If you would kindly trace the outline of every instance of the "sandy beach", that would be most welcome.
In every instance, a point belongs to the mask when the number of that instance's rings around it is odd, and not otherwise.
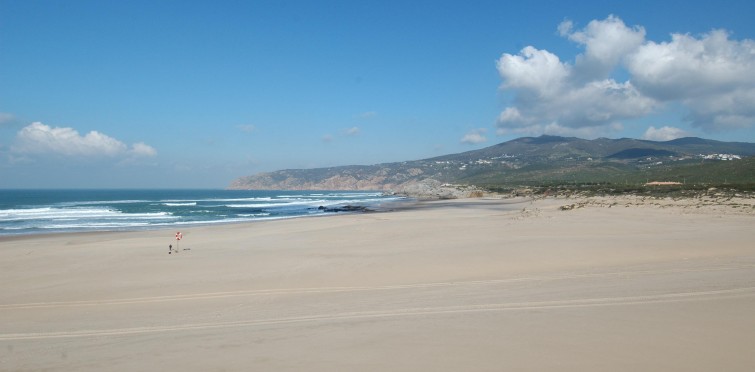
[[[731,200],[724,204],[691,199],[677,200],[606,197],[587,199],[546,198],[541,200],[484,198],[429,202],[394,211],[199,227],[184,230],[178,253],[167,254],[176,231],[85,233],[0,238],[0,371],[459,371],[548,370],[571,371],[748,371],[755,370],[755,216],[752,199]]]

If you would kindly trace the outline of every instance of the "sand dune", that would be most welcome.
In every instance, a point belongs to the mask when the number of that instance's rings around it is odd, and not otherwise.
[[[192,228],[184,231],[179,254],[167,254],[175,231],[71,234],[0,238],[0,370],[189,370],[413,371],[417,370],[478,371],[523,370],[712,370],[747,371],[755,369],[755,316],[755,221],[750,199],[724,205],[688,200],[639,200],[635,198],[549,199],[533,201],[521,199],[471,199],[423,203],[397,211]]]

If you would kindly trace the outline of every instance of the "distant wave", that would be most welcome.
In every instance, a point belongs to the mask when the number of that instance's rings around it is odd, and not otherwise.
[[[170,212],[132,213],[125,213],[111,209],[95,208],[63,208],[43,207],[45,208],[13,209],[0,210],[0,221],[33,220],[43,219],[48,220],[65,220],[87,218],[163,218],[170,216]]]
[[[115,229],[125,229],[139,227],[143,227],[150,226],[150,224],[146,222],[91,222],[89,223],[65,224],[58,224],[60,225],[53,224],[37,227],[43,229]]]
[[[271,197],[249,197],[245,198],[211,198],[189,199],[191,200],[183,199],[172,199],[160,200],[160,202],[165,203],[174,203],[197,202],[227,202],[250,201],[269,201],[274,199]]]
[[[355,197],[359,198],[370,197],[379,197],[385,195],[381,192],[343,192],[341,193],[330,193],[326,194],[320,193],[316,193],[304,195],[303,194],[295,195],[283,195],[277,196],[280,198],[309,198],[313,197],[324,198],[332,198]]]
[[[61,202],[57,204],[58,206],[65,207],[85,206],[94,205],[124,204],[133,204],[150,202],[147,200],[139,200],[133,199],[135,200],[110,200],[88,201],[81,201]]]
[[[79,231],[121,231],[151,229],[172,226],[181,226],[295,218],[308,216],[331,215],[317,208],[321,206],[332,208],[347,205],[370,206],[397,199],[379,192],[354,192],[326,191],[311,193],[304,192],[270,191],[185,190],[95,190],[84,192],[80,190],[0,190],[0,236],[5,235]]]
[[[263,217],[268,216],[271,214],[269,213],[255,213],[251,214],[239,214],[236,216],[243,217]]]
[[[324,200],[321,199],[317,200],[301,200],[286,202],[263,203],[243,204],[227,204],[226,207],[233,208],[266,208],[285,207],[308,206],[318,206],[327,202]]]

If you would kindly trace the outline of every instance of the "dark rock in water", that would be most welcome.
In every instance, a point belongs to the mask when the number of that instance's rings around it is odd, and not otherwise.
[[[331,207],[320,206],[316,209],[326,212],[372,212],[372,210],[364,206],[357,206],[347,205],[345,206],[337,207],[329,208]]]

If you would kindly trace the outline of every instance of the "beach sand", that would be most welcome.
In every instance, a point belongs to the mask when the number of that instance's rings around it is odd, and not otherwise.
[[[176,231],[89,233],[0,238],[0,370],[123,371],[500,371],[504,370],[617,371],[755,371],[755,218],[751,200],[721,206],[693,200],[644,200],[626,197],[583,199],[468,199],[420,203],[397,211],[187,228],[176,254],[167,253]]]

